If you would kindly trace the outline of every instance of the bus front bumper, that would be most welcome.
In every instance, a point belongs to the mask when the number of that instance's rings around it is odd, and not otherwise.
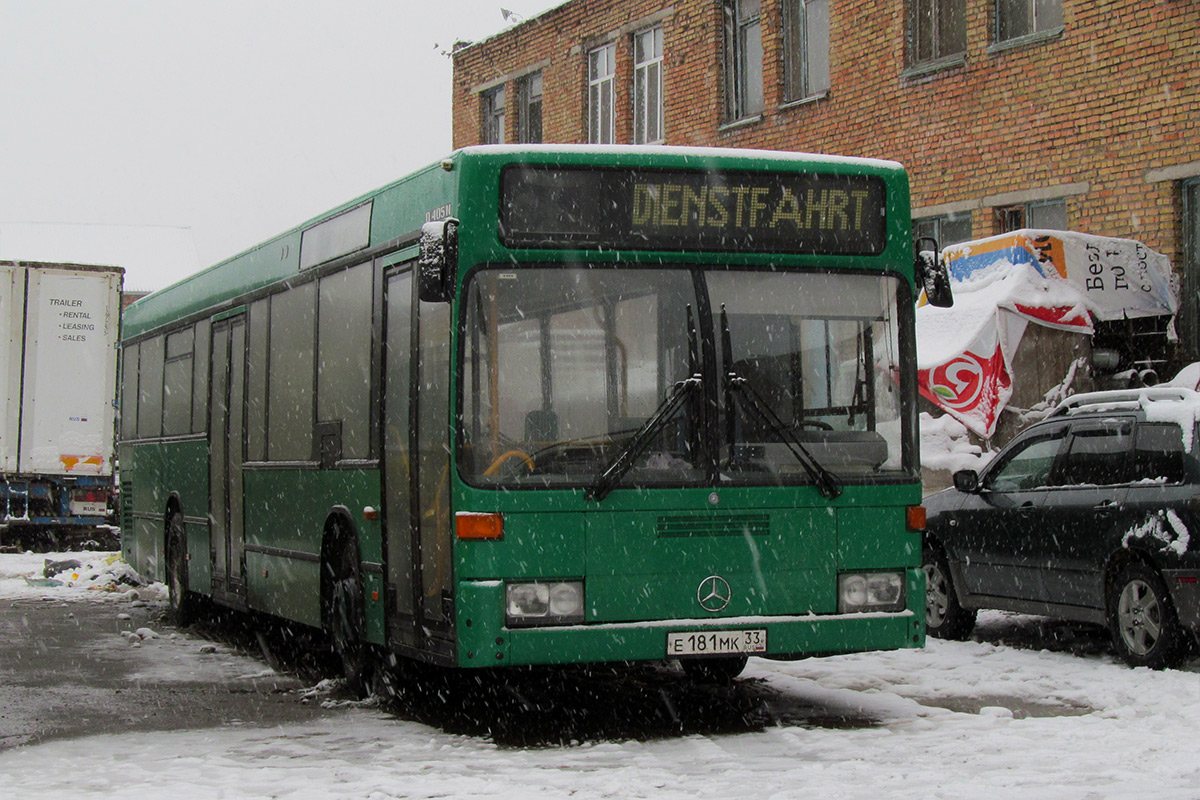
[[[494,583],[460,584],[460,602],[458,606],[458,665],[472,667],[613,662],[713,656],[710,645],[739,640],[757,648],[759,636],[721,636],[740,631],[760,631],[766,647],[745,651],[749,654],[770,658],[789,658],[877,650],[916,648],[924,646],[924,614],[910,609],[894,612],[874,612],[846,614],[675,619],[620,623],[604,623],[512,628],[487,624],[483,614],[471,614],[492,603],[471,603],[472,588],[487,596]],[[680,634],[702,634],[694,639],[704,639],[706,651],[679,655]]]

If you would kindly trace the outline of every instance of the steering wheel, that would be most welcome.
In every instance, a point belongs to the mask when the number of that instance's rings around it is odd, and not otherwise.
[[[533,460],[525,451],[518,449],[510,449],[496,458],[483,474],[487,476],[495,475],[505,463],[513,458],[519,458],[523,460],[528,470],[532,472],[535,468],[535,464]]]
[[[798,422],[799,427],[814,427],[821,430],[828,431],[833,431],[833,426],[823,420],[813,419],[803,419]]]

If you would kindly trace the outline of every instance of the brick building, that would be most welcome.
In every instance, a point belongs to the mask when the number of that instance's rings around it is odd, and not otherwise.
[[[631,143],[767,148],[896,159],[910,170],[915,230],[947,244],[1024,227],[1056,228],[1139,239],[1169,256],[1182,281],[1181,336],[1190,351],[1200,350],[1200,0],[857,0],[572,0],[482,42],[457,45],[454,54],[454,147],[490,142]]]

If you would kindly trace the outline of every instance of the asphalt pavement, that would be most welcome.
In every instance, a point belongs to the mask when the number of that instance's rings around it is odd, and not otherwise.
[[[77,602],[38,600],[5,600],[0,606],[0,750],[55,738],[111,733],[235,726],[266,726],[312,719],[338,712],[293,674],[274,672],[260,653],[257,658],[233,645],[176,630],[165,617],[162,607],[137,601]]]

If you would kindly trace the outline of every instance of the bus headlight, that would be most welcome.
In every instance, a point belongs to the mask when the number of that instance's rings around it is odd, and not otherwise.
[[[904,574],[899,572],[877,572],[875,573],[856,573],[842,574],[838,576],[838,613],[849,613],[871,611],[899,611],[905,609]]]
[[[516,582],[506,584],[506,625],[519,626],[557,624],[575,624],[584,621],[584,600],[583,583],[579,581],[534,581],[530,582]]]

